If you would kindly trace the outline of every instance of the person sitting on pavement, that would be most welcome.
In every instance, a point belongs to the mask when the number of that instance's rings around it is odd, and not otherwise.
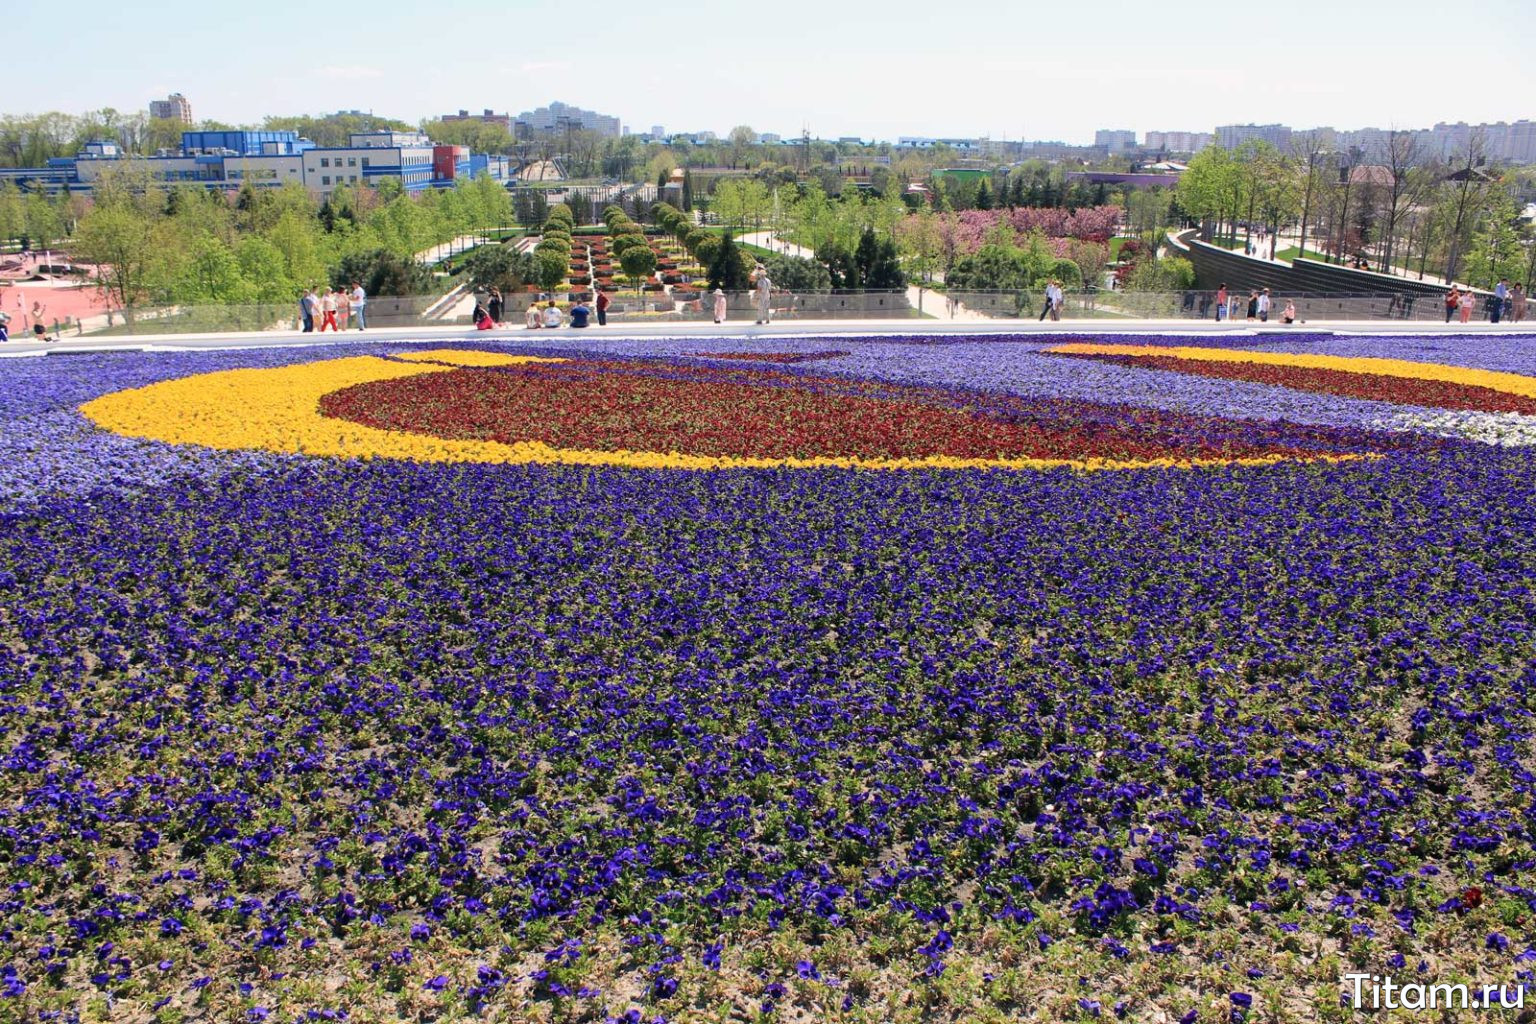
[[[579,300],[569,311],[571,328],[587,328],[590,315],[590,310],[583,300]]]
[[[563,324],[563,314],[556,304],[554,300],[550,300],[544,310],[543,315],[544,328],[560,328]]]
[[[487,330],[491,329],[495,326],[486,308],[477,299],[472,312],[472,321],[478,330]]]

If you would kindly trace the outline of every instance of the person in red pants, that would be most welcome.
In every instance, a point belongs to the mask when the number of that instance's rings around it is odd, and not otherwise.
[[[339,330],[336,320],[337,302],[336,294],[334,288],[328,288],[322,299],[321,304],[323,319],[320,329],[322,333],[328,326],[334,333]]]

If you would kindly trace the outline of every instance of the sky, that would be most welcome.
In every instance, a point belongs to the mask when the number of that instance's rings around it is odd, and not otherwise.
[[[357,108],[414,122],[463,108],[515,113],[558,100],[617,116],[634,131],[727,131],[743,123],[761,132],[893,140],[902,135],[1091,141],[1096,128],[1209,131],[1215,124],[1281,122],[1297,128],[1426,127],[1436,122],[1536,119],[1536,19],[1527,0],[1463,0],[1453,5],[1417,0],[1296,0],[1251,5],[1221,0],[1102,0],[1078,4],[974,0],[961,4],[884,0],[854,6],[831,0],[707,3],[577,4],[524,0],[376,0],[343,6],[281,0],[236,5],[178,0],[74,0],[65,18],[45,3],[20,4],[4,18],[7,49],[46,57],[5,77],[0,114],[138,109],[174,90],[188,96],[195,117],[241,124],[272,114],[313,114]]]

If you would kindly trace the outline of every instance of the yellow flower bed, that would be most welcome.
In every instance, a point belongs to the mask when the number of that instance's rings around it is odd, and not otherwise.
[[[1260,352],[1210,347],[1077,343],[1070,343],[1051,347],[1045,351],[1058,354],[1172,358],[1199,361],[1244,363],[1337,371],[1449,383],[1488,389],[1536,399],[1536,377],[1510,373],[1443,364],[1371,357],[1353,357],[1277,352]]]

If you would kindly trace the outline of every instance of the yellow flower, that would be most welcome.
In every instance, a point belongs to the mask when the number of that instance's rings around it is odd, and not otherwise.
[[[1173,358],[1197,361],[1242,363],[1328,370],[1448,383],[1488,389],[1536,399],[1536,378],[1518,374],[1435,363],[1368,357],[1354,357],[1278,352],[1264,352],[1208,347],[1078,343],[1069,343],[1048,348],[1047,352],[1059,354]]]

